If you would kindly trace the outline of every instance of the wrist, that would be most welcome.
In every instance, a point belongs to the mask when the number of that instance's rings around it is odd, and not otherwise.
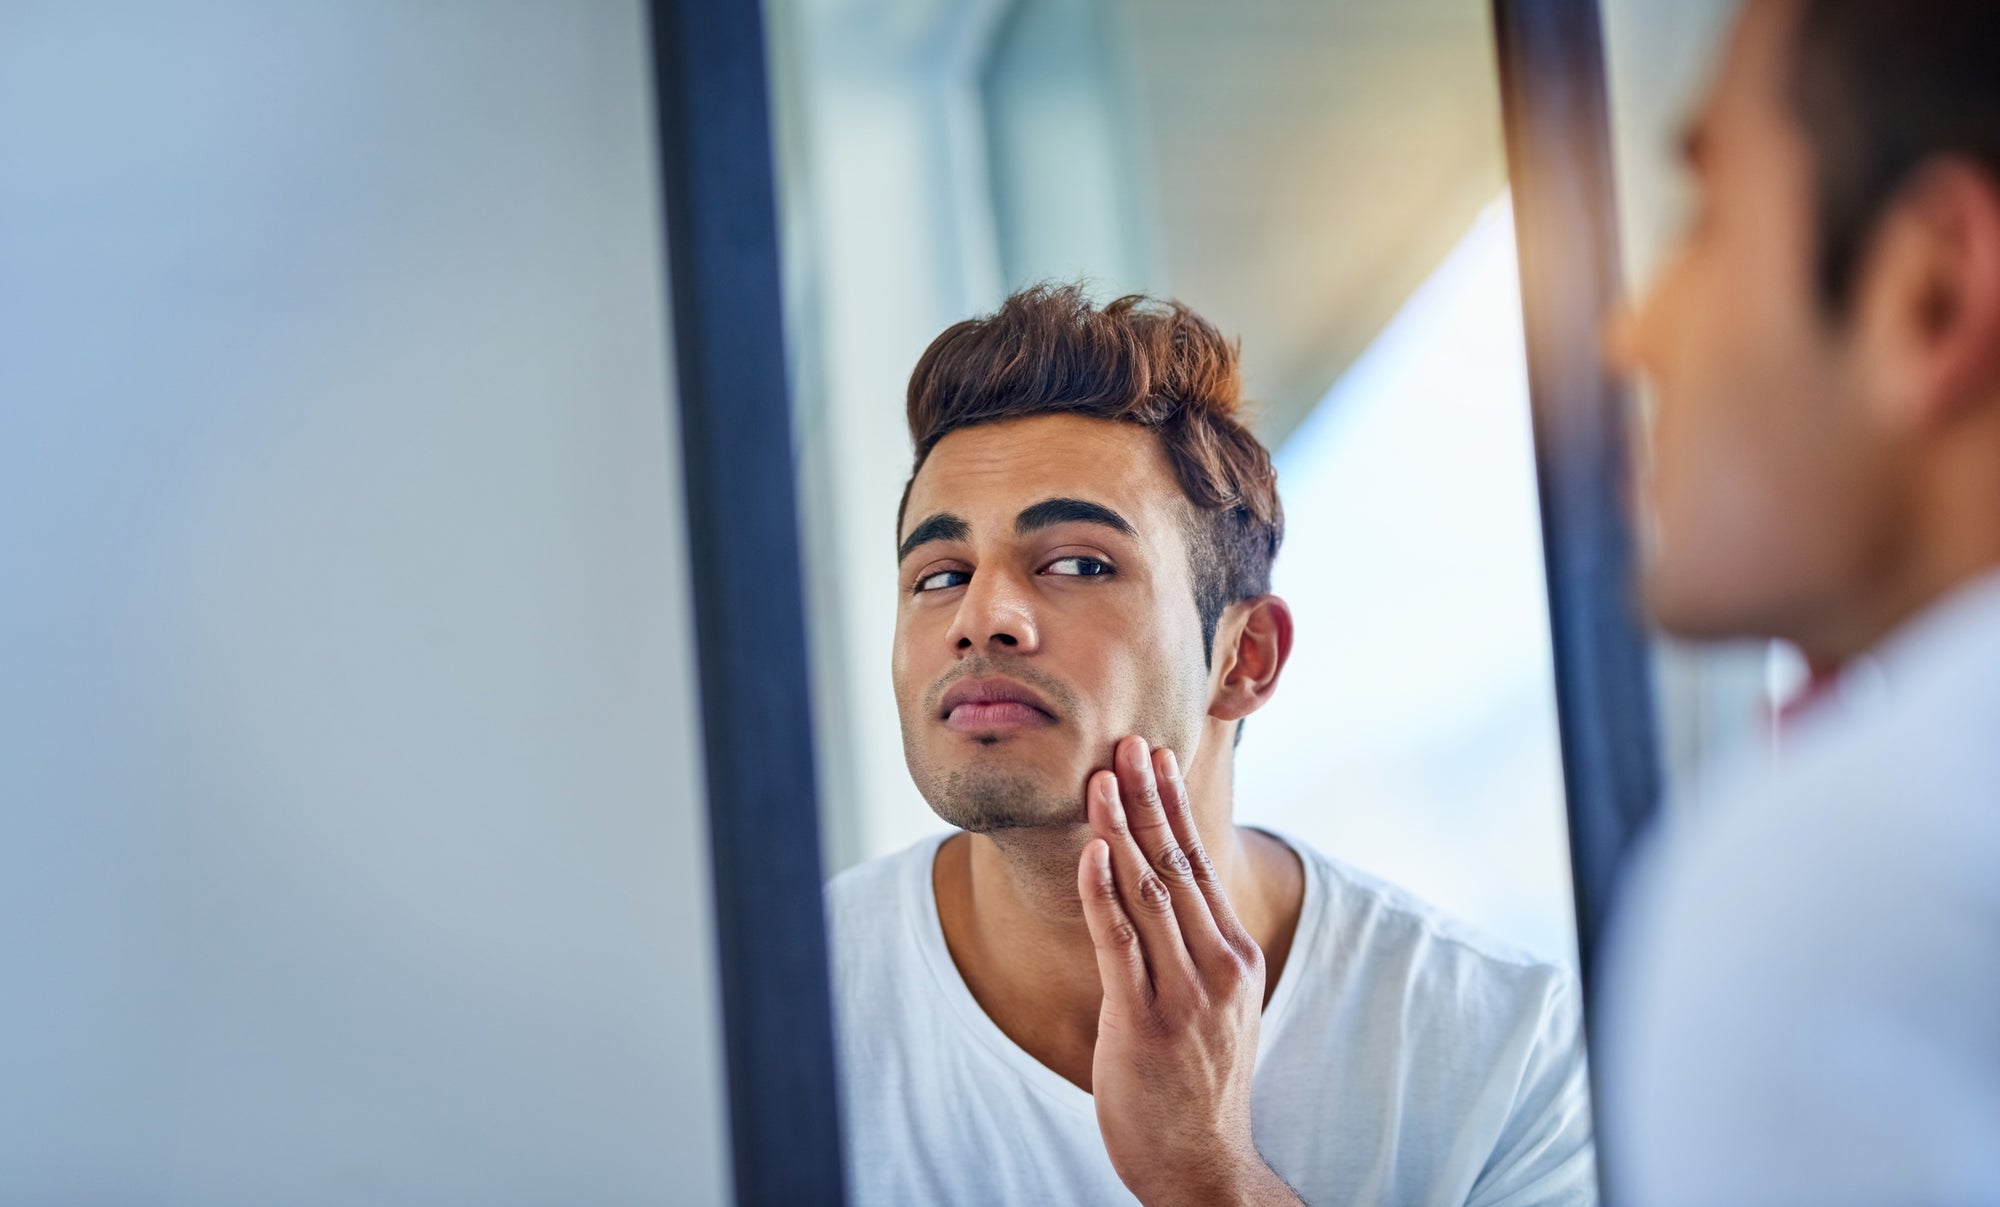
[[[1253,1154],[1244,1170],[1232,1196],[1224,1201],[1247,1207],[1303,1207],[1303,1202],[1294,1189],[1264,1162],[1261,1157]]]
[[[1170,1194],[1157,1200],[1146,1198],[1147,1207],[1214,1207],[1219,1204],[1234,1207],[1303,1207],[1303,1199],[1253,1150],[1249,1155],[1197,1177],[1179,1180]]]

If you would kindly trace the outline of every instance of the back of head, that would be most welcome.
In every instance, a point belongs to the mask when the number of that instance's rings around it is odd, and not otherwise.
[[[1268,591],[1271,566],[1282,539],[1283,517],[1269,454],[1238,417],[1242,406],[1236,348],[1208,322],[1181,304],[1128,295],[1096,308],[1077,285],[1042,286],[1015,293],[991,316],[959,322],[937,337],[919,360],[908,386],[907,417],[916,455],[911,480],[940,440],[962,428],[1035,416],[1065,414],[1139,425],[1157,434],[1189,504],[1187,537],[1206,654],[1211,652],[1217,621],[1227,605]]]

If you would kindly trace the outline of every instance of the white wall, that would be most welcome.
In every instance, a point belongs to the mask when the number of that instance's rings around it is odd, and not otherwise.
[[[307,1204],[711,1203],[726,1199],[718,1029],[675,437],[668,396],[644,43],[637,0],[422,4],[297,0],[193,5],[11,4],[0,10],[0,699],[0,1203]]]

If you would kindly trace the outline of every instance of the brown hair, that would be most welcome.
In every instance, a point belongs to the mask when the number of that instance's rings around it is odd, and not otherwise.
[[[1242,404],[1237,347],[1201,316],[1182,305],[1132,294],[1097,309],[1077,285],[1039,285],[1014,294],[991,316],[959,322],[939,335],[920,358],[909,383],[906,415],[916,451],[911,482],[936,444],[956,429],[1037,415],[1070,414],[1138,425],[1157,434],[1192,510],[1185,531],[1206,658],[1212,657],[1213,633],[1226,606],[1269,590],[1270,569],[1282,539],[1283,517],[1269,454],[1238,418]]]

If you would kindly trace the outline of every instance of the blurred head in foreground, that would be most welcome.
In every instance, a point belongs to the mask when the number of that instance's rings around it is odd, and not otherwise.
[[[1085,829],[1084,788],[1091,771],[1109,766],[1114,743],[1131,733],[1176,751],[1192,786],[1227,763],[1235,724],[1269,698],[1291,644],[1290,614],[1267,590],[1283,525],[1268,453],[1241,422],[1236,348],[1186,307],[1130,296],[1097,308],[1075,287],[1041,287],[1010,297],[996,314],[951,326],[924,352],[908,387],[908,417],[916,459],[898,522],[900,601],[892,667],[908,763],[919,789],[944,820],[973,832],[1049,826]]]
[[[1666,628],[1696,638],[1765,635],[1793,640],[1820,666],[1837,666],[1944,593],[2000,561],[2000,5],[1988,0],[1750,0],[1717,80],[1685,141],[1699,206],[1682,243],[1646,296],[1613,328],[1613,358],[1651,379],[1658,394],[1640,500],[1648,539],[1642,582],[1648,605]]]

